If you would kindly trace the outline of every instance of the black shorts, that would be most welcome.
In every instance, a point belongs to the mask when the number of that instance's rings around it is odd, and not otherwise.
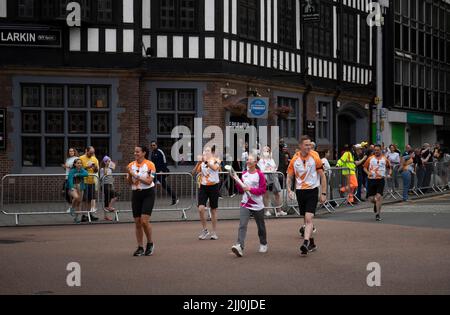
[[[96,192],[95,184],[85,184],[85,189],[83,195],[83,201],[88,202],[90,202],[97,199]]]
[[[154,208],[156,192],[155,194],[155,187],[147,189],[138,191],[132,191],[132,209],[134,218],[139,218],[143,215],[151,216]]]
[[[310,189],[296,190],[296,194],[299,207],[300,213],[303,217],[306,213],[311,213],[315,215],[319,199],[319,190],[320,189],[316,188],[314,189]]]
[[[211,209],[217,209],[218,207],[219,193],[219,184],[218,184],[210,186],[202,185],[200,186],[198,197],[198,206],[206,206],[209,199],[209,205]]]
[[[117,197],[118,196],[116,192],[114,191],[113,186],[112,184],[105,184],[103,185],[104,199],[105,207],[108,207],[112,199]]]
[[[375,196],[378,194],[379,194],[382,196],[384,194],[385,180],[383,179],[368,179],[368,197]]]

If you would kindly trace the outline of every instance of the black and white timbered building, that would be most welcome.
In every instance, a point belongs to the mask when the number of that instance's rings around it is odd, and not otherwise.
[[[166,151],[175,140],[171,138],[171,130],[176,124],[193,128],[195,118],[203,117],[203,127],[210,125],[225,126],[246,124],[280,126],[280,135],[294,146],[302,133],[313,135],[320,149],[336,151],[345,144],[369,139],[371,135],[371,103],[374,96],[374,31],[368,26],[369,0],[325,0],[307,1],[319,13],[320,21],[313,22],[305,20],[305,0],[77,0],[81,7],[81,27],[69,27],[66,21],[68,0],[0,0],[0,108],[6,108],[7,149],[0,153],[2,167],[0,173],[37,171],[57,169],[68,147],[82,147],[89,143],[95,145],[100,155],[108,153],[116,160],[128,160],[136,143],[157,139]],[[250,119],[238,111],[253,94],[270,98],[270,114],[268,119]],[[279,107],[290,108],[286,115],[279,114]]]

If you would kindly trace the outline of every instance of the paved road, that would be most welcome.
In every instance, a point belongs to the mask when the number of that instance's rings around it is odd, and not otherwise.
[[[242,295],[253,294],[403,294],[450,294],[450,216],[450,195],[430,200],[412,203],[406,206],[396,205],[387,206],[383,223],[375,223],[369,210],[340,213],[317,220],[319,251],[306,258],[299,257],[298,247],[301,241],[298,235],[299,219],[273,220],[267,221],[270,252],[264,255],[256,252],[258,245],[254,221],[250,223],[247,249],[245,258],[238,259],[228,250],[235,240],[238,222],[234,221],[221,221],[218,241],[198,241],[199,224],[195,222],[157,223],[154,227],[156,249],[155,256],[143,258],[130,257],[134,249],[132,224],[106,225],[0,228],[0,294],[10,293],[17,294],[175,294],[179,295],[236,294]],[[66,284],[66,265],[71,262],[81,263],[82,273],[81,288],[69,288]],[[366,267],[369,262],[378,262],[381,266],[381,287],[371,288],[366,285],[367,274]]]

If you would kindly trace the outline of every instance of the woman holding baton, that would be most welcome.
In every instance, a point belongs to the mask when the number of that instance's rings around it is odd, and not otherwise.
[[[237,244],[232,247],[231,251],[237,256],[242,258],[244,250],[248,224],[251,216],[253,216],[257,225],[260,242],[259,253],[266,253],[268,249],[267,242],[267,236],[264,218],[264,202],[263,197],[266,192],[266,181],[265,176],[261,171],[256,168],[257,164],[257,158],[254,154],[249,154],[246,165],[248,169],[242,173],[242,182],[230,168],[227,169],[232,173],[231,175],[237,184],[236,186],[239,192],[244,192],[241,204],[240,215],[240,224]]]

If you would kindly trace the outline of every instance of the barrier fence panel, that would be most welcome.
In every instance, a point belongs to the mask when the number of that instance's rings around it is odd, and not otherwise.
[[[65,193],[65,175],[35,174],[5,175],[1,181],[1,190],[0,211],[6,215],[15,216],[16,225],[18,225],[20,216],[31,215],[68,215],[70,206]],[[420,198],[429,193],[441,193],[450,189],[450,162],[435,162],[409,171],[403,171],[399,165],[395,166],[391,178],[386,179],[385,199],[402,200],[413,194]],[[196,214],[198,195],[198,178],[189,173],[158,173],[155,180],[156,186],[156,199],[154,212],[179,212],[182,219],[187,220],[187,212],[192,209]],[[97,201],[96,210],[86,206],[81,211],[91,222],[91,215],[99,209],[106,214],[110,199],[115,197],[111,211],[118,222],[120,213],[131,213],[131,201],[132,191],[126,179],[126,174],[114,174],[100,179],[92,174],[96,183],[95,197]],[[326,171],[328,201],[321,206],[331,213],[344,205],[353,206],[353,199],[360,201],[349,193],[356,194],[356,189],[350,188],[349,169],[343,168],[332,168]],[[300,215],[297,200],[289,198],[286,187],[286,176],[280,172],[265,173],[269,188],[265,202],[266,210],[270,210],[273,215],[277,215],[280,208],[290,214]],[[227,172],[221,172],[219,210],[234,210],[239,211],[242,198],[238,193],[234,181]],[[111,191],[116,192],[113,196]]]
[[[433,187],[439,191],[439,192],[443,192],[449,189],[450,188],[449,183],[450,185],[450,162],[436,162],[434,166]]]
[[[194,183],[192,173],[174,172],[172,173],[157,173],[155,180],[156,198],[153,212],[180,212],[182,219],[187,220],[187,211],[193,207],[194,203]],[[127,181],[126,173],[118,173],[112,175],[104,176],[101,180],[101,195],[103,201],[101,207],[103,211],[110,212],[105,209],[110,205],[105,203],[114,196],[118,196],[113,204],[115,219],[119,222],[119,213],[132,213],[131,203],[132,199],[132,191],[130,186]],[[112,189],[115,194],[108,193]],[[113,186],[107,187],[108,184]]]
[[[66,191],[66,175],[34,174],[17,174],[15,175],[7,175],[2,178],[1,185],[1,211],[6,215],[11,215],[15,216],[15,223],[19,226],[19,217],[26,215],[48,215],[69,214],[70,203],[68,203]],[[83,209],[82,213],[87,215],[90,221],[92,212],[90,207],[87,209]],[[98,177],[94,175],[90,175],[94,180],[98,185]],[[96,194],[96,199],[100,201],[97,189]]]

